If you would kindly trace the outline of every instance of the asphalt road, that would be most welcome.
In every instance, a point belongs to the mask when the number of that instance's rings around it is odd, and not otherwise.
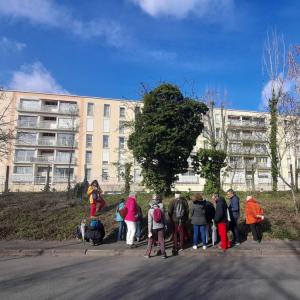
[[[64,257],[41,256],[39,257],[12,257],[0,258],[0,299],[91,299],[180,299],[229,299],[253,299],[274,300],[281,299],[296,300],[300,299],[300,257],[294,257],[221,257],[173,257],[163,260],[158,257],[147,259],[140,257]]]

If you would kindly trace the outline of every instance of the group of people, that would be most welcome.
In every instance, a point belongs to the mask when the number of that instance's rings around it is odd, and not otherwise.
[[[160,195],[153,195],[147,215],[148,224],[147,229],[148,244],[145,257],[150,257],[153,246],[157,244],[160,248],[161,257],[166,259],[165,242],[165,238],[167,231],[173,243],[172,253],[175,255],[184,248],[185,241],[190,238],[190,232],[188,226],[191,216],[191,223],[193,227],[193,249],[197,249],[201,239],[203,251],[207,248],[209,240],[215,242],[218,235],[220,241],[219,248],[223,251],[233,246],[238,246],[240,243],[240,237],[238,225],[240,216],[240,199],[232,189],[227,191],[228,205],[224,197],[217,194],[213,194],[210,201],[204,199],[201,193],[196,193],[193,197],[193,202],[190,206],[187,200],[179,193],[175,193],[175,197],[170,203],[168,209],[165,209]],[[117,235],[118,241],[125,239],[128,248],[136,248],[135,240],[140,242],[142,235],[142,228],[143,216],[141,207],[138,205],[135,192],[130,194],[127,200],[121,199],[116,210],[115,219],[119,224]],[[263,211],[259,204],[253,196],[248,196],[245,205],[245,212],[246,222],[250,227],[255,242],[261,242],[262,236],[260,224],[264,218]],[[96,212],[102,209],[105,204],[99,184],[94,181],[91,185],[88,191],[91,206],[90,211],[90,218],[96,217]],[[229,241],[227,233],[228,230],[232,231],[232,240]]]

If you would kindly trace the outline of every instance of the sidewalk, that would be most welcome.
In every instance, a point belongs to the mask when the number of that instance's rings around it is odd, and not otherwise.
[[[124,242],[105,242],[101,245],[97,246],[91,246],[89,243],[76,240],[60,241],[36,241],[18,240],[8,241],[0,240],[0,256],[29,256],[50,255],[55,256],[59,255],[76,256],[143,256],[145,252],[147,241],[143,241],[137,244],[137,247],[133,249],[128,249]],[[194,251],[190,246],[183,251],[179,252],[179,256],[195,256],[199,255],[210,256],[247,256],[256,257],[279,256],[300,256],[300,241],[272,240],[274,241],[264,241],[260,244],[254,243],[251,241],[246,241],[240,245],[229,249],[224,253],[215,247],[208,247],[205,251],[200,248]],[[172,242],[166,242],[167,255],[171,257]]]

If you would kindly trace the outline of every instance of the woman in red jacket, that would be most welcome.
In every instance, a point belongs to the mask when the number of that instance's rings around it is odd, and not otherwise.
[[[260,224],[264,219],[263,211],[259,204],[253,196],[248,196],[246,200],[245,210],[246,222],[250,227],[253,236],[253,240],[259,243],[260,243],[262,238],[262,234],[260,226]]]

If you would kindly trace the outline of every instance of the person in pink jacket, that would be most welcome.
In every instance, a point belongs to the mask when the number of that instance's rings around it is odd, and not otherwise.
[[[127,228],[126,243],[128,247],[134,248],[134,241],[136,230],[136,224],[138,216],[138,208],[136,200],[136,196],[134,193],[130,193],[128,198],[125,204],[125,206],[127,209],[127,213],[125,219],[125,221]]]

